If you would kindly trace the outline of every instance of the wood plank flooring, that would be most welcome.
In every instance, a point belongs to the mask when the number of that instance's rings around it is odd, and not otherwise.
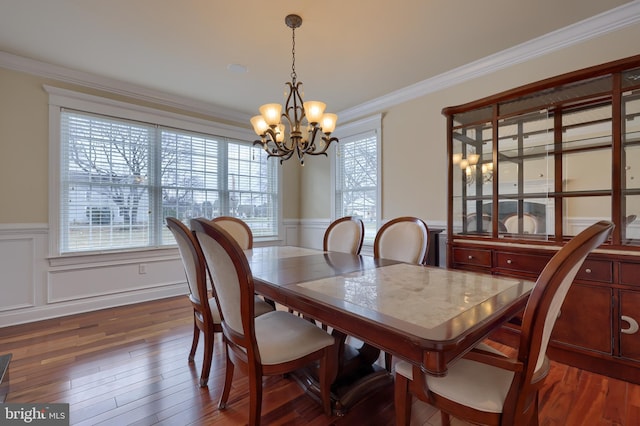
[[[246,377],[237,371],[227,410],[217,410],[217,402],[224,378],[223,350],[220,337],[216,338],[214,358],[208,388],[199,388],[198,381],[202,358],[202,347],[198,351],[195,364],[188,364],[187,358],[192,336],[192,313],[186,297],[178,297],[0,329],[0,354],[14,353],[10,367],[10,389],[6,402],[62,402],[70,404],[70,422],[75,425],[243,425],[248,421],[248,389]],[[554,362],[541,394],[540,425],[640,425],[640,386],[583,371]],[[305,394],[294,381],[282,377],[265,378],[262,423],[266,425],[390,425],[394,424],[393,389],[386,389],[354,407],[345,417],[326,417],[316,402]],[[416,401],[412,415],[412,425],[439,425],[439,414],[431,407]],[[455,426],[465,424],[454,421]]]

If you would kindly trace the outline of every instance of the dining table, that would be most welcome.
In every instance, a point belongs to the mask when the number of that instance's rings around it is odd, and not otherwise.
[[[427,375],[446,376],[448,366],[454,362],[524,309],[535,282],[520,279],[406,263],[369,256],[289,246],[254,247],[245,252],[252,272],[256,292],[302,316],[315,321],[333,333],[340,347],[338,376],[332,388],[332,397],[336,414],[340,415],[376,389],[390,384],[393,380],[392,374],[377,363],[380,351],[418,365]],[[318,389],[311,370],[297,378],[311,393]],[[356,348],[346,344],[348,337],[363,343]]]

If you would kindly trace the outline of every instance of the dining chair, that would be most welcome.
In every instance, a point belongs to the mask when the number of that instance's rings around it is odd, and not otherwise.
[[[425,222],[418,218],[405,216],[395,218],[385,223],[377,232],[374,242],[374,257],[395,260],[408,263],[417,264],[425,264],[429,246],[429,231]]]
[[[429,246],[429,229],[425,222],[416,217],[403,216],[395,218],[385,223],[377,232],[374,242],[374,258],[384,258],[408,263],[425,265]],[[392,355],[385,351],[385,366],[387,371],[391,371]]]
[[[253,248],[253,235],[250,228],[246,222],[238,218],[230,216],[217,216],[210,221],[220,226],[232,236],[243,250],[249,250]]]
[[[395,365],[395,395],[396,425],[410,425],[412,395],[440,409],[442,414],[442,425],[449,425],[449,415],[474,423],[492,425],[515,425],[538,424],[538,393],[549,371],[549,363],[546,352],[551,333],[565,297],[578,271],[589,253],[608,239],[614,224],[605,220],[592,225],[574,237],[552,257],[540,274],[530,295],[523,316],[518,352],[516,358],[510,358],[485,344],[481,344],[450,366],[446,375],[442,377],[429,376],[422,372],[420,366],[401,361]]]
[[[285,311],[278,310],[259,316],[254,316],[254,281],[246,256],[234,238],[219,226],[204,219],[193,219],[190,224],[201,246],[210,271],[216,295],[216,302],[221,313],[223,337],[225,343],[226,363],[225,381],[219,404],[220,409],[226,408],[231,388],[235,365],[247,374],[249,379],[249,425],[259,425],[262,400],[262,376],[285,374],[317,362],[320,396],[325,414],[331,415],[330,387],[337,373],[337,353],[333,337],[312,323]]]
[[[204,356],[200,378],[200,386],[206,388],[213,356],[214,333],[222,332],[221,317],[217,306],[213,297],[210,297],[207,285],[207,270],[205,260],[200,246],[192,232],[180,221],[173,217],[167,217],[166,222],[176,241],[184,269],[189,290],[188,296],[193,308],[194,318],[193,339],[188,359],[190,363],[194,362],[195,353],[199,342],[201,332],[204,336]],[[273,310],[273,306],[255,297],[255,314],[260,315]]]
[[[467,228],[467,232],[472,233],[478,233],[477,225],[477,215],[474,213],[472,213],[467,216],[466,224]],[[488,214],[482,214],[482,219],[481,228],[480,232],[486,233],[487,232],[492,232],[492,217]],[[508,229],[507,228],[502,220],[498,220],[498,233],[507,233]]]
[[[523,213],[522,218],[522,234],[536,234],[538,229],[538,220],[535,216],[528,213]],[[519,233],[519,224],[520,220],[517,214],[514,214],[504,218],[503,222],[506,228],[508,233]]]
[[[323,243],[323,250],[327,251],[342,252],[355,254],[359,254],[363,243],[365,228],[362,220],[352,216],[345,216],[334,221],[329,225],[324,234]]]

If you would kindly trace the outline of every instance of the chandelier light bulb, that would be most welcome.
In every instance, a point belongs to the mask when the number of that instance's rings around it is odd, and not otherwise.
[[[251,118],[250,121],[256,134],[260,136],[264,135],[269,127],[264,119],[262,115],[258,115]]]
[[[322,123],[322,131],[326,134],[328,135],[332,133],[335,129],[337,121],[337,115],[332,113],[325,113],[322,118],[321,125]]]
[[[259,109],[260,112],[268,126],[277,126],[280,122],[280,118],[282,109],[282,105],[275,103],[268,104],[262,105]]]
[[[309,123],[314,124],[319,123],[322,119],[326,105],[325,103],[317,101],[308,101],[303,104],[304,106],[305,114]]]

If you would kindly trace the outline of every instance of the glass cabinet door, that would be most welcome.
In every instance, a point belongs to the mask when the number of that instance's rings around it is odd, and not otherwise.
[[[498,219],[501,234],[523,238],[545,239],[548,234],[553,232],[553,204],[547,196],[553,190],[554,174],[553,159],[554,125],[553,118],[546,109],[543,109],[502,119],[498,123],[498,171],[499,215]]]
[[[622,243],[640,246],[640,93],[638,89],[640,82],[640,68],[623,73],[623,80],[622,113],[623,119],[621,124],[622,128],[623,156],[623,171],[622,188],[623,197],[622,204],[623,208],[622,229]],[[634,86],[636,90],[630,90]]]
[[[564,112],[562,116],[562,178],[563,206],[563,235],[574,236],[591,224],[599,220],[611,220],[612,216],[612,137],[612,107],[610,98],[587,106],[581,106]]]
[[[491,124],[492,108],[487,108],[453,116],[455,125],[452,133],[453,201],[453,225],[454,233],[491,236],[492,226],[489,208],[489,217],[486,212],[486,206],[491,204],[492,196],[492,163],[493,159],[492,144],[492,128]]]

